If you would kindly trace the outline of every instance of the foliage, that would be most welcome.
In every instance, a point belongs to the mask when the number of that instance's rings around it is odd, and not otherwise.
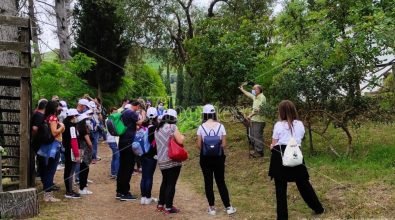
[[[89,57],[82,53],[78,53],[71,59],[65,63],[59,63],[59,61],[43,61],[39,67],[33,69],[33,74],[32,85],[33,89],[32,93],[33,97],[33,103],[36,103],[39,99],[44,97],[50,99],[53,95],[57,95],[63,99],[69,101],[75,101],[84,94],[92,92],[92,88],[88,85],[86,81],[78,77],[78,76],[91,69],[96,63],[94,59]]]
[[[89,71],[85,72],[81,76],[93,87],[98,88],[99,92],[113,92],[117,90],[121,83],[121,77],[125,74],[122,68],[125,62],[130,43],[125,37],[124,24],[120,16],[116,14],[117,6],[113,1],[101,0],[100,1],[92,0],[84,1],[80,0],[75,6],[74,13],[75,21],[74,28],[77,30],[75,51],[78,51],[91,54],[97,61],[97,65]]]
[[[5,149],[1,146],[0,147],[0,156],[4,156],[8,154],[7,153]],[[1,162],[1,161],[0,160],[0,162]]]
[[[198,106],[200,107],[194,108],[188,108],[184,110],[180,113],[178,115],[178,123],[177,125],[180,131],[183,132],[189,131],[197,128],[202,122],[202,107]]]

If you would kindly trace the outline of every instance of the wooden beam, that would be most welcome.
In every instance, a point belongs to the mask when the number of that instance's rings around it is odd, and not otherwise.
[[[27,53],[29,52],[29,46],[27,44],[20,42],[6,42],[0,41],[0,51],[6,51],[10,50],[11,51],[15,51]]]
[[[20,81],[21,80],[17,79],[4,78],[0,76],[0,86],[5,86],[16,87],[20,87]],[[2,98],[0,99],[4,99],[6,98]],[[1,76],[1,71],[0,74]]]
[[[25,18],[18,17],[12,16],[0,16],[0,25],[9,26],[26,27],[30,26],[29,25],[29,19]]]
[[[0,74],[1,76],[5,76],[17,78],[26,77],[31,77],[31,72],[30,68],[22,67],[14,67],[0,66]]]
[[[20,158],[19,162],[20,172],[20,189],[28,188],[28,184],[30,180],[29,172],[30,156],[30,107],[31,102],[30,89],[31,89],[30,82],[30,78],[21,78],[21,93],[20,110],[21,108],[20,117]]]
[[[0,96],[0,99],[3,100],[20,100],[20,97],[8,96]],[[19,82],[18,80],[17,82]]]

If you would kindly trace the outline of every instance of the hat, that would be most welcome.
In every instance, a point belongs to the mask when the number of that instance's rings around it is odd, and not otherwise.
[[[71,108],[73,109],[68,109],[66,114],[68,115],[66,116],[78,116],[79,114],[77,110],[78,109],[75,109]]]
[[[203,108],[203,114],[210,114],[215,113],[215,109],[213,105],[209,104],[206,104]]]
[[[79,105],[83,105],[89,107],[89,101],[86,99],[80,99],[78,102]]]
[[[89,117],[88,115],[84,113],[84,114],[79,115],[77,118],[78,122],[79,122]]]
[[[158,113],[156,108],[152,107],[151,107],[147,109],[147,114],[148,118],[154,118],[158,116]]]
[[[124,107],[124,109],[131,109],[132,105],[130,104],[126,104]]]
[[[43,98],[38,101],[38,105],[40,105],[40,103],[46,101],[44,102],[48,102],[48,100],[44,98]]]
[[[173,109],[169,109],[165,111],[164,114],[165,115],[173,116],[173,117],[177,118],[177,112]]]
[[[97,107],[95,102],[93,101],[89,101],[89,103],[88,107],[92,109],[93,107],[93,109]]]
[[[67,103],[66,102],[62,100],[61,102],[60,100],[60,104],[63,108],[67,108]]]

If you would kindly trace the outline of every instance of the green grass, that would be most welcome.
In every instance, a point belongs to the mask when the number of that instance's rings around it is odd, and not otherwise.
[[[315,151],[315,155],[310,155],[307,146],[308,140],[304,140],[304,154],[313,186],[327,211],[323,218],[395,218],[395,166],[395,124],[371,124],[363,124],[360,128],[352,130],[355,148],[354,155],[350,157],[344,156],[339,158],[330,153],[327,147],[327,143],[317,136],[313,136]],[[232,203],[239,211],[237,215],[242,219],[275,219],[275,199],[274,184],[268,176],[269,154],[267,150],[265,160],[249,159],[245,130],[240,123],[225,123],[229,145],[227,152],[226,173],[226,180],[229,190]],[[191,158],[185,165],[183,169],[183,178],[187,181],[193,183],[196,190],[204,196],[203,179],[199,166],[198,151],[194,149],[196,138],[195,131],[191,131],[186,134],[187,142]],[[307,218],[313,218],[311,211],[304,202],[297,190],[295,184],[290,183],[288,187],[288,206],[290,219]],[[341,153],[345,152],[346,141],[345,136],[339,129],[330,128],[329,133],[333,145]],[[265,137],[271,137],[272,124],[265,127]],[[222,204],[217,192],[216,195],[216,203],[219,208]],[[266,139],[266,143],[270,143],[270,139]]]

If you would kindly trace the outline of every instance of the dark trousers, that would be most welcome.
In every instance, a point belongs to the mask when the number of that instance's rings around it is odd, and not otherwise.
[[[296,180],[295,182],[300,193],[302,197],[309,207],[317,213],[321,213],[323,210],[322,204],[320,202],[311,184],[308,179],[302,179],[300,180]],[[277,219],[280,220],[288,219],[287,198],[287,181],[278,179],[275,179],[276,196],[277,202]]]
[[[142,197],[151,198],[151,194],[153,182],[153,176],[156,168],[157,160],[156,160],[153,158],[146,157],[142,157],[141,159],[142,171],[142,177],[140,185],[141,193],[141,195]]]
[[[56,152],[55,158],[47,158],[37,155],[37,158],[38,162],[41,181],[43,185],[43,190],[46,192],[51,192],[52,187],[54,184],[53,182],[60,156],[60,152]]]
[[[263,154],[264,148],[264,138],[263,134],[265,125],[265,122],[253,122],[255,121],[251,122],[250,134],[250,138],[254,147],[255,151]]]
[[[200,165],[203,173],[205,186],[205,191],[209,206],[214,206],[215,200],[213,188],[213,176],[214,176],[219,192],[225,208],[230,206],[230,202],[228,190],[226,185],[224,176],[225,172],[225,156],[221,157],[200,157]]]
[[[65,149],[65,161],[64,178],[64,182],[66,190],[67,194],[68,193],[72,192],[73,188],[73,175],[75,171],[76,163],[71,160],[71,149]]]
[[[135,162],[135,157],[131,147],[129,144],[125,145],[121,145],[121,143],[120,142],[119,149],[120,156],[119,167],[117,177],[117,187],[116,192],[122,194],[122,195],[126,195],[129,193],[130,189],[130,181],[133,173]]]
[[[172,168],[161,170],[162,174],[162,182],[160,188],[159,200],[158,204],[161,205],[166,205],[166,208],[171,208],[173,205],[173,201],[175,193],[175,189],[178,178],[181,170],[181,166],[177,166]]]
[[[82,162],[80,163],[79,180],[80,190],[83,190],[86,186],[87,188],[87,183],[89,172],[89,165],[84,162]]]

